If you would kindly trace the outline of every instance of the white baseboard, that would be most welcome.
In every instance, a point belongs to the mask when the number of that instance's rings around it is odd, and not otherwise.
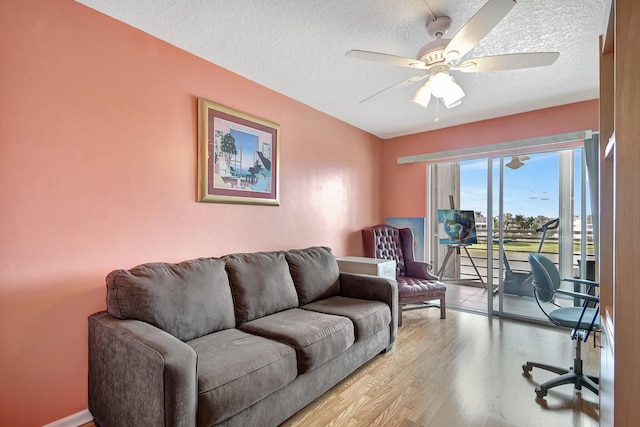
[[[77,427],[87,423],[93,420],[92,414],[91,414],[88,409],[82,411],[64,418],[45,425],[44,427]]]

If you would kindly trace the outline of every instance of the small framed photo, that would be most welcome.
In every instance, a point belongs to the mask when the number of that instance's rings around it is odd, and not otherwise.
[[[198,102],[198,201],[203,202],[266,205],[279,205],[279,191],[278,186],[280,125],[199,97]]]

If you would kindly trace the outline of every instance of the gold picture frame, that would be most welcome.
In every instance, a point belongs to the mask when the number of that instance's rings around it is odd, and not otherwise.
[[[199,97],[198,102],[198,202],[264,205],[279,206],[279,171],[280,125]]]

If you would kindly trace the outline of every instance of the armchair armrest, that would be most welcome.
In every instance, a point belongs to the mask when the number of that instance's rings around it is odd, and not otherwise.
[[[179,426],[196,424],[197,398],[196,353],[191,347],[164,331],[142,321],[116,319],[104,311],[89,316],[89,368],[88,387],[89,409],[96,421],[103,425],[122,425],[133,420],[137,423],[148,425]]]
[[[432,269],[431,264],[425,262],[411,261],[406,261],[405,263],[406,271],[404,275],[429,280],[439,280],[439,278],[431,273]]]
[[[576,278],[563,278],[562,281],[565,281],[574,283],[578,284],[582,284],[593,287],[599,287],[599,283],[594,281]]]
[[[373,276],[348,273],[341,272],[339,277],[340,283],[340,295],[347,297],[371,300],[378,300],[388,304],[391,311],[391,324],[390,347],[395,341],[397,336],[398,314],[398,299],[397,282],[391,279]]]
[[[582,299],[591,302],[599,303],[599,297],[593,295],[576,292],[559,288],[555,291],[558,293],[576,298]]]
[[[586,342],[591,332],[599,317],[599,308],[597,305],[590,320],[587,317],[586,321],[589,322],[589,326],[585,327],[583,321],[588,312],[588,302],[599,303],[599,297],[587,294],[561,289],[557,289],[556,292],[565,295],[572,296],[572,297],[585,300],[585,301],[582,305],[582,311],[578,319],[577,319],[571,335],[572,340],[577,339]]]

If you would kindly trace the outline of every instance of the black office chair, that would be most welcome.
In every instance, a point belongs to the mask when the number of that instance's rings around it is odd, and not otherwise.
[[[572,329],[571,339],[576,341],[576,352],[572,368],[567,369],[534,362],[527,362],[522,366],[525,376],[535,367],[559,374],[560,376],[542,384],[535,389],[537,397],[541,399],[545,397],[549,389],[564,384],[574,384],[576,390],[581,390],[583,385],[597,395],[599,380],[597,376],[583,374],[583,362],[581,358],[581,342],[586,341],[592,330],[599,327],[599,298],[593,295],[560,289],[560,278],[558,270],[550,259],[538,253],[533,253],[528,256],[534,280],[534,292],[536,300],[540,308],[554,325],[561,327]],[[562,307],[554,303],[556,293],[573,297],[574,301],[583,300],[582,306],[572,307]],[[598,285],[598,283],[586,280],[570,278],[561,280],[593,287]],[[550,302],[559,307],[547,313],[540,302]]]

